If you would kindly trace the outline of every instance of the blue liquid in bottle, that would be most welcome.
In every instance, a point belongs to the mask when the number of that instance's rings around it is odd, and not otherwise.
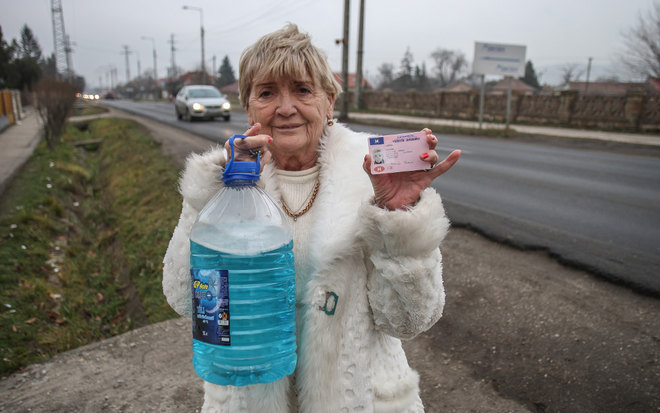
[[[297,362],[295,328],[295,276],[292,248],[292,231],[284,214],[276,202],[244,174],[234,179],[227,179],[226,175],[231,171],[231,161],[225,169],[225,186],[201,211],[192,229],[190,238],[191,256],[190,261],[193,298],[193,366],[198,375],[207,381],[220,385],[241,386],[275,381],[293,373]]]

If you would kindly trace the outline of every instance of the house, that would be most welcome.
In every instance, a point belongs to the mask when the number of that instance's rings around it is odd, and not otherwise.
[[[460,81],[452,84],[441,89],[441,91],[446,92],[468,92],[476,89],[470,85],[470,84],[464,81]]]
[[[354,73],[349,73],[348,78],[348,90],[355,90],[356,86],[356,79],[357,75]],[[343,78],[342,73],[334,73],[335,78],[340,85],[342,85],[342,89],[347,89],[343,85]],[[363,77],[362,80],[362,90],[372,89],[372,85]]]
[[[660,95],[660,77],[649,77],[649,78],[646,83],[646,89],[648,94],[657,96]]]
[[[539,91],[537,89],[527,84],[520,80],[515,78],[511,78],[511,92],[517,94],[532,95],[537,93]],[[488,87],[487,93],[491,94],[495,94],[499,95],[508,93],[509,85],[509,78],[505,78]]]
[[[239,91],[239,86],[238,82],[234,82],[232,83],[224,86],[218,89],[224,94],[234,94],[238,95]]]
[[[234,102],[238,102],[239,100],[239,86],[238,81],[232,83],[219,88],[220,92],[224,94],[230,101]]]

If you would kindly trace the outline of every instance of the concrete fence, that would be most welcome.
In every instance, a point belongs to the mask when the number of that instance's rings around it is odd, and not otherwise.
[[[594,128],[606,130],[645,131],[656,132],[660,131],[660,96],[652,96],[644,94],[632,94],[625,96],[583,96],[574,91],[565,91],[555,95],[528,95],[512,93],[511,104],[510,123],[515,123],[583,128]],[[402,92],[395,92],[387,91],[365,91],[363,95],[364,109],[379,112],[416,115],[465,120],[478,120],[479,112],[479,93],[475,91],[465,92],[446,92],[424,93],[416,91]],[[489,122],[505,122],[507,97],[503,95],[488,94],[484,96],[483,120]]]

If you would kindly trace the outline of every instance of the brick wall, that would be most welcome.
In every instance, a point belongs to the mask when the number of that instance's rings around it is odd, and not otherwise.
[[[524,95],[512,93],[510,119],[511,123],[518,123],[604,129],[605,130],[660,131],[660,97],[640,94],[632,94],[625,96],[582,96],[573,91],[566,91],[555,95]],[[444,118],[471,120],[478,120],[479,110],[479,93],[474,91],[464,92],[446,92],[424,93],[415,91],[403,92],[386,91],[365,91],[363,95],[364,109],[381,112],[420,115]],[[502,122],[506,121],[506,95],[489,95],[484,96],[483,121]]]

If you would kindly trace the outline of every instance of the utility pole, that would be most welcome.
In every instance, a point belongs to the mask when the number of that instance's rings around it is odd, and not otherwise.
[[[345,0],[344,7],[343,37],[342,40],[343,44],[342,63],[343,95],[339,120],[346,122],[348,119],[349,96],[348,73],[348,62],[349,58],[348,53],[349,31],[349,22],[350,0]]]
[[[184,5],[183,8],[185,10],[195,10],[200,12],[200,22],[201,44],[201,57],[202,83],[204,84],[208,83],[206,81],[205,56],[205,46],[204,37],[203,14],[203,10],[202,8]]]
[[[142,37],[143,40],[151,40],[152,44],[153,56],[153,62],[154,80],[156,84],[157,88],[159,86],[158,82],[157,61],[157,55],[156,51],[155,40],[153,37],[143,36]]]
[[[123,46],[124,50],[122,53],[125,55],[126,75],[126,82],[127,84],[130,80],[130,74],[129,61],[129,57],[128,57],[131,52],[130,53],[128,44]]]
[[[137,78],[140,79],[141,79],[142,75],[141,69],[141,65],[139,52],[136,51],[137,67]]]
[[[588,63],[586,81],[584,93],[586,95],[588,90],[589,84],[590,75],[592,59],[594,58],[590,57],[588,59]]]
[[[175,49],[176,51],[175,45],[174,34],[171,34],[171,38],[169,42],[171,45],[171,67],[170,72],[168,78],[173,78],[177,77],[177,73],[175,59]]]
[[[214,53],[213,58],[213,70],[212,74],[211,79],[212,84],[215,84],[215,77],[217,76],[216,67],[216,56]]]
[[[360,0],[359,22],[358,37],[357,63],[356,78],[356,107],[361,110],[362,106],[362,89],[363,69],[362,65],[363,61],[363,45],[364,23],[364,6],[365,0]]]

